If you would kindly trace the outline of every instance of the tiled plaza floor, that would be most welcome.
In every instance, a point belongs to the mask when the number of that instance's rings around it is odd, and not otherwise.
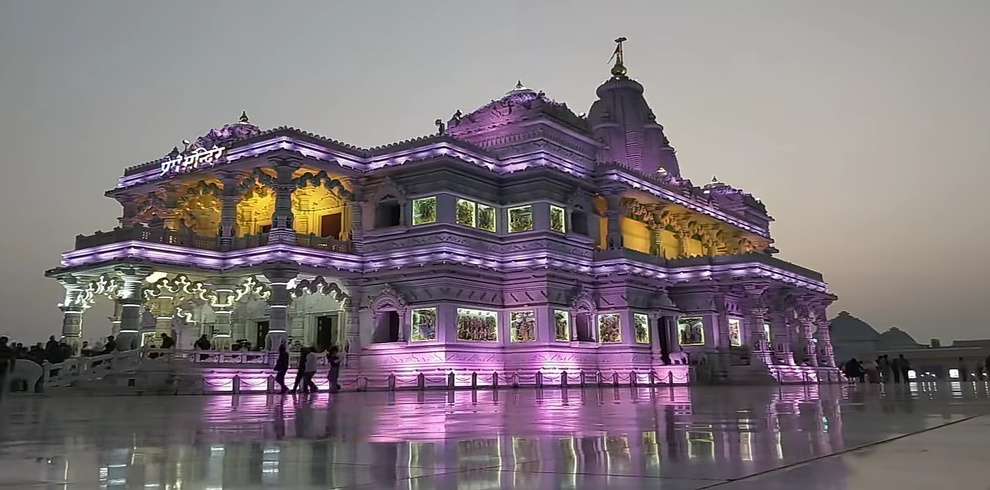
[[[21,396],[3,399],[0,408],[0,488],[399,488],[403,489],[580,488],[870,489],[953,488],[990,489],[990,408],[987,383],[917,386],[810,386],[784,387],[606,388],[485,391],[318,394],[314,396],[109,397]]]

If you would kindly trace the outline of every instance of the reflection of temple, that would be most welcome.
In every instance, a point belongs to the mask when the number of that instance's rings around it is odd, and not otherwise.
[[[484,391],[480,392],[370,393],[360,406],[342,398],[337,406],[323,399],[307,402],[279,396],[206,397],[146,401],[167,405],[154,411],[154,419],[173,428],[165,433],[149,429],[148,422],[116,422],[113,431],[98,423],[85,428],[64,443],[68,457],[43,466],[55,476],[87,487],[97,483],[111,488],[158,487],[218,488],[275,485],[298,488],[375,484],[388,489],[396,479],[459,471],[482,487],[542,488],[540,474],[551,474],[560,481],[551,488],[579,488],[581,475],[595,475],[725,479],[736,478],[845,450],[841,388],[829,385],[820,395],[816,386],[748,389],[748,396],[732,395],[699,402],[687,387],[622,389]],[[79,407],[44,405],[44,419],[126,417],[125,408],[108,407],[91,397]],[[862,417],[867,424],[879,414]],[[465,471],[495,468],[493,472]]]
[[[241,339],[270,350],[282,343],[345,347],[350,374],[503,372],[656,371],[661,380],[685,381],[690,363],[702,379],[718,381],[809,381],[835,373],[824,309],[834,298],[820,274],[776,258],[765,206],[750,194],[716,181],[700,187],[683,178],[673,150],[637,82],[628,77],[620,58],[586,117],[522,85],[467,115],[458,111],[435,135],[366,150],[287,126],[263,131],[243,117],[157,160],[128,168],[108,195],[124,206],[119,228],[76,238],[76,249],[63,254],[61,266],[47,273],[65,286],[63,336],[77,343],[83,334],[83,313],[100,296],[115,301],[114,328],[123,349],[154,343],[158,332],[176,332],[182,349],[205,333],[220,350]]]

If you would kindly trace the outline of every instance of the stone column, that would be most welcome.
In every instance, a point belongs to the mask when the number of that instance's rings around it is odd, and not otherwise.
[[[788,365],[793,361],[791,347],[791,339],[789,327],[785,311],[781,308],[774,308],[769,314],[773,347],[773,349]]]
[[[807,362],[809,366],[818,367],[818,357],[816,351],[814,333],[816,328],[815,319],[812,313],[806,309],[802,309],[798,314],[798,321],[800,325],[799,332],[799,344],[804,357],[803,361]]]
[[[62,333],[62,337],[76,352],[81,344],[82,328],[82,318],[85,308],[78,306],[66,306],[64,305],[59,308],[63,312]]]
[[[830,328],[825,309],[825,306],[815,311],[815,324],[816,328],[815,337],[817,340],[817,355],[815,356],[819,361],[819,365],[829,367],[836,367],[834,353],[830,335]]]
[[[361,350],[360,329],[360,304],[363,292],[360,287],[353,286],[348,288],[349,297],[344,302],[344,308],[346,324],[346,354],[347,366],[353,368],[359,368],[360,354]],[[439,329],[443,323],[438,322],[437,328]]]
[[[654,310],[647,313],[648,319],[648,323],[647,327],[649,332],[651,351],[651,358],[661,360],[661,362],[666,363],[663,359],[668,356],[662,350],[660,342],[659,328],[663,321],[662,311]]]
[[[348,213],[349,221],[349,231],[346,232],[347,237],[341,237],[342,240],[350,240],[352,251],[357,252],[361,250],[365,228],[363,220],[363,211],[365,207],[362,205],[363,193],[363,181],[359,181],[352,179],[353,195],[352,200],[345,202],[345,208]],[[406,207],[403,203],[400,215],[400,224],[405,225],[406,221]],[[371,211],[369,217],[374,225],[375,208],[373,202],[370,207]]]
[[[273,351],[278,350],[279,346],[287,342],[287,331],[289,326],[288,309],[291,302],[291,296],[287,286],[288,282],[298,274],[298,269],[286,265],[285,267],[273,268],[264,271],[265,276],[270,282],[271,293],[268,300],[269,310],[269,331],[266,337],[266,350]]]
[[[173,335],[173,327],[172,322],[176,312],[176,302],[174,297],[162,295],[151,300],[151,309],[155,317],[155,324],[153,334],[155,338],[156,345],[161,339],[160,334],[163,333]],[[141,332],[142,338],[149,332]]]
[[[228,350],[233,340],[232,323],[232,316],[236,291],[235,280],[227,277],[218,276],[210,279],[211,290],[215,296],[211,300],[210,306],[214,313],[214,323],[211,338],[211,348],[215,350]]]
[[[131,350],[139,347],[139,333],[141,328],[142,316],[144,305],[144,288],[145,280],[153,271],[148,267],[127,267],[117,269],[123,283],[117,302],[120,309],[120,328],[116,339],[119,350]]]
[[[275,195],[275,209],[272,219],[272,227],[268,239],[268,243],[275,243],[292,244],[296,243],[296,235],[293,227],[292,194],[297,186],[292,177],[295,170],[299,168],[298,162],[290,159],[277,160],[274,168],[276,172],[276,177],[273,184]]]
[[[237,205],[241,198],[241,191],[238,186],[241,174],[236,172],[224,172],[220,174],[223,187],[221,197],[222,209],[221,207],[220,227],[218,237],[218,245],[221,250],[226,251],[232,249],[234,238],[236,235],[236,213]]]
[[[750,334],[750,341],[752,352],[752,359],[761,362],[765,365],[773,364],[772,356],[764,328],[768,311],[762,297],[768,285],[758,284],[751,284],[744,287],[746,298],[744,302],[744,319],[747,330]]]
[[[621,194],[617,191],[612,191],[605,194],[608,207],[606,211],[607,223],[606,246],[608,250],[619,250],[624,247],[621,229],[621,219],[624,215],[621,203]]]
[[[679,315],[675,314],[669,314],[663,317],[664,321],[663,327],[667,329],[669,349],[668,356],[672,353],[676,353],[681,351],[681,347],[678,329],[678,325]]]

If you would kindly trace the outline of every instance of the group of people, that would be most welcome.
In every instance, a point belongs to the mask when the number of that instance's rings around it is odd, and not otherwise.
[[[31,361],[40,365],[46,362],[53,364],[57,364],[77,355],[85,357],[110,353],[117,349],[117,344],[113,336],[107,337],[106,342],[100,344],[95,348],[91,348],[87,340],[82,343],[78,350],[63,339],[57,341],[53,334],[45,343],[39,342],[30,346],[26,346],[21,342],[11,343],[6,336],[5,348],[10,356],[15,359],[21,359]]]
[[[887,383],[892,381],[894,383],[909,382],[908,372],[912,369],[910,361],[901,354],[892,360],[886,355],[882,355],[865,365],[854,357],[842,365],[842,369],[847,378],[861,382],[880,383]],[[976,380],[982,375],[979,366],[971,370],[963,357],[958,357],[958,366],[959,380],[964,381]],[[990,376],[990,355],[985,359],[985,370],[983,376]]]
[[[842,369],[847,378],[851,380],[858,380],[859,382],[882,383],[894,382],[895,383],[908,382],[908,373],[911,368],[910,361],[901,354],[892,360],[886,355],[881,355],[874,361],[869,361],[865,367],[863,362],[853,358],[843,364]]]
[[[285,377],[289,368],[289,353],[284,343],[279,346],[278,355],[274,369],[276,374],[275,381],[281,388],[281,393],[290,392],[295,393],[301,388],[302,393],[316,393],[318,388],[313,379],[318,370],[320,356],[324,354],[318,347],[305,347],[301,349],[297,365],[297,371],[294,384],[291,391],[285,383]],[[340,363],[339,348],[333,344],[327,350],[325,354],[329,370],[328,375],[329,391],[336,392],[341,388],[339,384]]]

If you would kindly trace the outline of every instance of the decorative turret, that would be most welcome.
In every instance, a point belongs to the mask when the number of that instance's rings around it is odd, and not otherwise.
[[[598,157],[599,162],[620,162],[648,173],[658,172],[662,168],[667,174],[679,177],[679,167],[674,150],[665,136],[661,126],[643,96],[644,86],[626,76],[627,69],[624,63],[622,44],[627,38],[621,37],[615,40],[617,45],[613,55],[615,63],[611,70],[612,77],[596,89],[598,100],[592,105],[588,115],[588,122],[593,133],[604,145]]]

